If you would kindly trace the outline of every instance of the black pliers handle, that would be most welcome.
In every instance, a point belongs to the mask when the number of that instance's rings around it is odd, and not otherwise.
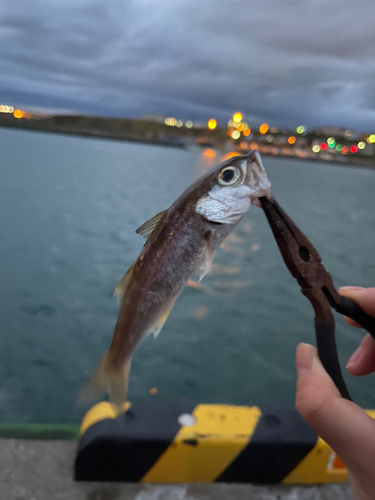
[[[348,298],[340,295],[334,287],[331,276],[325,269],[321,262],[321,257],[308,239],[298,228],[280,206],[275,199],[269,200],[265,197],[261,197],[260,201],[274,235],[280,251],[286,265],[293,277],[297,279],[303,293],[311,303],[315,312],[315,327],[318,353],[324,367],[329,374],[344,398],[351,399],[343,378],[338,358],[335,336],[335,322],[331,309],[356,321],[375,338],[375,319],[366,314],[357,304]]]

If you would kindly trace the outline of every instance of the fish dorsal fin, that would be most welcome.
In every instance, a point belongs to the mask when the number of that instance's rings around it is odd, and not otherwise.
[[[159,225],[167,211],[166,210],[159,213],[144,223],[135,231],[136,233],[141,235],[147,239],[156,229]]]
[[[116,295],[119,299],[121,303],[124,297],[124,296],[132,277],[134,269],[134,265],[132,265],[124,275],[119,282],[113,292],[113,295]]]
[[[201,282],[205,275],[210,273],[211,271],[212,265],[216,252],[211,249],[210,233],[206,233],[204,236],[205,246],[205,252],[203,260],[200,269],[199,278],[199,282]]]

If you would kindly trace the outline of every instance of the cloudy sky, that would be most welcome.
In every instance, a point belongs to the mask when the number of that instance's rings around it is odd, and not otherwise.
[[[134,116],[159,113],[183,118],[204,119],[215,117],[225,121],[234,110],[242,110],[253,124],[265,121],[277,125],[343,125],[362,130],[373,130],[375,126],[375,8],[372,0],[66,0],[0,0],[0,101],[21,106],[109,115]]]

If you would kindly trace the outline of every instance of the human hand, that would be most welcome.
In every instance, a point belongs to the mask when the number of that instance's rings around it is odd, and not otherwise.
[[[340,393],[320,362],[316,349],[308,344],[300,344],[296,351],[297,382],[296,405],[299,412],[304,419],[313,429],[340,457],[347,467],[355,500],[375,500],[375,420],[371,418],[356,404],[341,397]],[[352,375],[361,376],[375,371],[375,340],[367,333],[359,347],[348,361],[347,368]],[[344,287],[339,290],[340,294],[347,296],[354,301],[368,314],[375,318],[375,288]],[[345,318],[350,325],[360,327],[349,318]]]

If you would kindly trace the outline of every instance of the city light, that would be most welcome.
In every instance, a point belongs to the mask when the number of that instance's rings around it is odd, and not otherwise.
[[[358,143],[358,148],[362,150],[365,149],[366,145],[367,144],[363,141],[362,141]]]
[[[274,134],[278,133],[278,128],[276,127],[272,127],[270,130],[271,133]]]
[[[214,119],[210,119],[208,122],[208,127],[210,130],[214,130],[217,126],[217,121]]]
[[[319,145],[315,145],[312,147],[312,151],[315,153],[319,153],[321,149]]]
[[[176,125],[176,127],[181,128],[183,124],[184,123],[180,120],[177,120]]]
[[[0,112],[5,113],[13,113],[14,111],[14,107],[12,106],[4,105],[0,105]]]
[[[24,113],[19,109],[15,109],[13,113],[13,116],[18,119],[22,118],[24,117]]]
[[[237,113],[234,113],[233,117],[233,121],[236,123],[240,123],[242,121],[242,117],[243,118],[241,113],[239,112],[235,112]]]
[[[296,138],[294,136],[290,136],[288,139],[288,143],[292,145],[293,144],[296,142]]]
[[[187,127],[185,128],[191,129],[193,126],[193,122],[189,120],[188,120],[185,125]]]
[[[357,146],[353,145],[350,147],[350,151],[353,153],[356,153],[358,150]]]
[[[329,148],[334,148],[336,144],[335,138],[331,137],[330,136],[327,140],[327,145],[328,143]]]
[[[228,125],[227,123],[228,128],[233,128],[235,125],[234,121],[231,119],[228,121]]]
[[[266,141],[270,143],[273,142],[274,137],[273,136],[272,134],[268,134],[266,137]]]
[[[371,134],[368,138],[367,141],[370,143],[375,143],[375,134]]]
[[[321,149],[322,150],[327,150],[328,147],[327,143],[321,143],[320,147]]]
[[[168,117],[167,119],[166,117],[164,121],[165,125],[170,126],[175,126],[177,125],[177,121],[176,118],[172,117]],[[182,122],[181,123],[182,125]]]
[[[337,144],[336,146],[336,150],[339,152],[341,152],[343,148],[344,147],[340,144]]]
[[[260,133],[264,135],[265,134],[266,134],[269,128],[268,124],[265,123],[261,125],[259,129]]]
[[[240,135],[241,135],[239,131],[238,130],[234,130],[231,134],[232,139],[236,139],[235,140],[239,139]]]
[[[302,134],[306,131],[306,127],[303,125],[299,126],[298,126],[296,130],[297,133]]]
[[[349,151],[349,147],[345,146],[342,148],[342,154],[347,154]]]
[[[241,122],[237,127],[237,129],[240,133],[241,132],[244,130],[244,126]]]
[[[251,132],[251,129],[249,128],[245,128],[243,132],[244,137],[245,136],[249,136]]]

